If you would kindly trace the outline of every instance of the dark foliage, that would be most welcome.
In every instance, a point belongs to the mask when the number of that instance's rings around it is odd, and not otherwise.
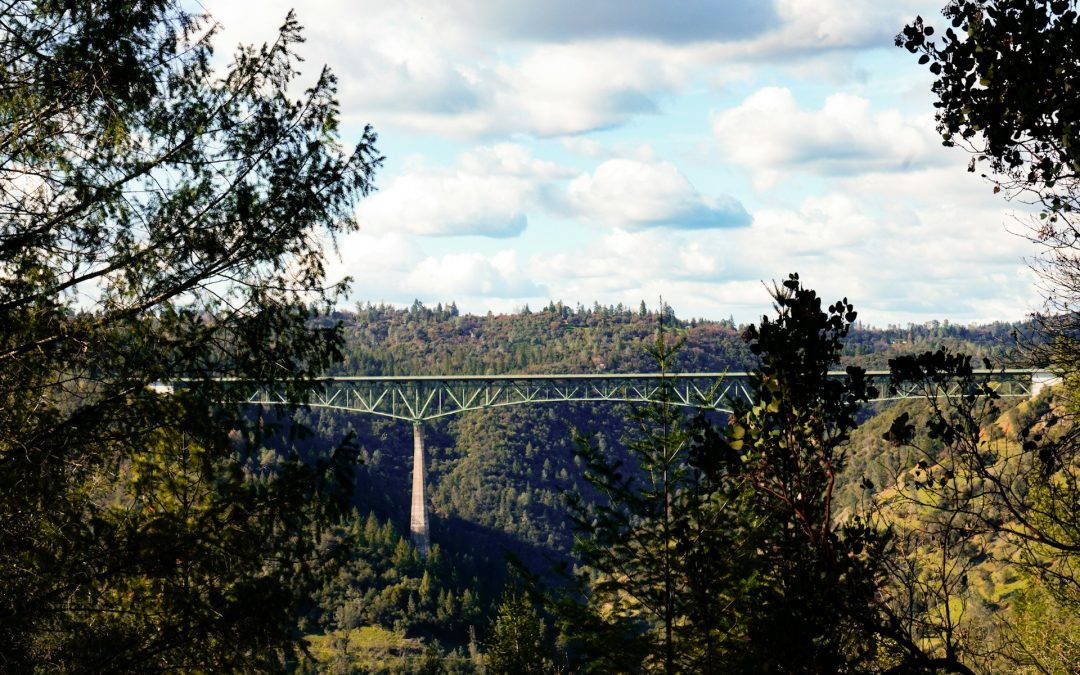
[[[332,327],[313,328],[309,320],[338,294],[322,284],[322,240],[350,228],[354,200],[368,191],[378,159],[370,129],[351,152],[338,145],[334,76],[324,71],[300,98],[291,97],[300,27],[289,15],[272,44],[242,50],[222,73],[211,72],[211,24],[169,0],[94,3],[17,1],[6,3],[0,21],[0,399],[0,669],[6,672],[277,668],[296,646],[295,625],[320,529],[337,516],[348,493],[351,457],[343,450],[303,463],[288,437],[280,462],[259,462],[259,451],[277,426],[270,416],[253,419],[222,403],[213,375],[287,383],[324,370],[341,351],[340,333]],[[183,377],[191,379],[172,396],[149,385]]]

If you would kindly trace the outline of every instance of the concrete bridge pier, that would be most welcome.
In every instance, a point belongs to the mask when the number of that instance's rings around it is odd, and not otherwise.
[[[430,546],[430,540],[428,520],[426,506],[426,471],[423,438],[423,431],[422,422],[416,421],[413,425],[414,448],[413,459],[410,530],[411,539],[422,557],[427,557]]]

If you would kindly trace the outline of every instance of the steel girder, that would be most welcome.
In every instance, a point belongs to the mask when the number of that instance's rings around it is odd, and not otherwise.
[[[293,400],[281,390],[234,380],[224,382],[240,401],[264,405],[299,405],[377,415],[417,423],[473,410],[539,403],[584,402],[658,403],[664,399],[663,388],[667,387],[667,401],[673,405],[731,413],[730,402],[736,399],[750,400],[750,373],[732,373],[628,374],[373,377],[327,377],[308,380],[309,395],[306,401]],[[890,386],[888,371],[870,371],[866,375],[879,392],[876,402],[930,396],[956,397],[964,394],[959,381],[948,381],[931,390],[914,386],[897,389]],[[1032,397],[1034,376],[1041,371],[1017,370],[975,371],[976,383],[988,383],[1001,397]],[[836,371],[829,376],[844,377],[847,373]]]

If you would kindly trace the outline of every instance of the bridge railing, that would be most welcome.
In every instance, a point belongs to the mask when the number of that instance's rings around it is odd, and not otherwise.
[[[661,375],[654,373],[613,374],[540,374],[536,375],[327,377],[310,380],[311,390],[306,404],[310,407],[371,414],[418,423],[474,410],[530,404],[575,402],[644,403],[661,401],[662,387],[667,387],[667,400],[674,405],[703,409],[730,412],[730,401],[737,399],[750,400],[750,374],[743,372],[723,373],[685,373]],[[975,381],[986,382],[1002,397],[1031,397],[1035,391],[1038,371],[1022,369],[975,371]],[[296,405],[283,390],[236,381],[228,381],[238,400],[260,405]],[[914,386],[898,389],[890,386],[888,371],[869,371],[866,375],[879,392],[878,402],[926,396],[924,390]],[[961,395],[960,382],[949,382],[939,391],[939,395]],[[837,370],[830,376],[843,377],[846,373]]]

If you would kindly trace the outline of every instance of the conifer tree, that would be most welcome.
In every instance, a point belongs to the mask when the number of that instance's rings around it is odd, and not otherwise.
[[[341,292],[323,284],[323,245],[351,228],[354,200],[367,192],[378,158],[370,128],[353,150],[340,146],[334,76],[323,70],[300,96],[294,96],[300,26],[290,14],[270,44],[240,49],[231,63],[211,67],[214,23],[173,0],[76,1],[11,0],[0,15],[0,309],[0,670],[7,672],[183,669],[227,670],[280,668],[294,646],[296,618],[320,526],[337,516],[349,479],[346,456],[338,452],[325,462],[305,462],[288,446],[279,461],[262,462],[264,441],[277,425],[268,417],[257,421],[233,405],[214,378],[224,376],[281,385],[302,400],[306,376],[321,373],[341,349],[337,329],[313,327],[309,319]],[[153,383],[187,381],[171,395]]]
[[[640,433],[628,443],[629,463],[613,463],[601,446],[585,442],[580,445],[586,479],[601,497],[598,503],[588,505],[578,494],[569,497],[570,512],[578,531],[574,545],[582,564],[572,593],[561,600],[557,609],[565,632],[589,671],[709,672],[716,664],[714,649],[730,617],[720,611],[716,589],[725,587],[739,571],[729,556],[737,527],[733,527],[724,493],[702,484],[703,475],[689,464],[695,438],[681,408],[676,405],[670,379],[661,379],[655,403],[636,416]],[[681,342],[670,340],[663,310],[657,315],[661,325],[649,352],[663,375],[668,373]]]
[[[505,595],[500,605],[489,637],[484,646],[484,662],[489,675],[539,675],[553,671],[553,665],[546,652],[544,623],[526,596],[510,591]]]

